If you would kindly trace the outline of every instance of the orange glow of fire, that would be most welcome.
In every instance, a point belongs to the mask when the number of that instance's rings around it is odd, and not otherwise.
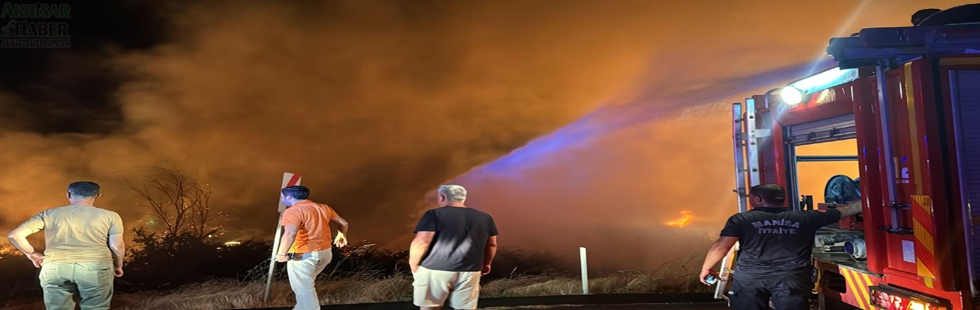
[[[670,221],[665,223],[667,226],[678,227],[684,227],[690,224],[694,217],[692,212],[688,211],[682,211],[680,212],[683,217],[675,220]]]

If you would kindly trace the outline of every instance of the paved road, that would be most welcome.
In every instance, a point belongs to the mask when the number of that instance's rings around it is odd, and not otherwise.
[[[729,309],[725,303],[676,303],[672,304],[641,304],[619,305],[584,305],[580,306],[574,305],[542,306],[509,307],[489,308],[485,309],[502,310],[644,310],[648,309],[655,310],[684,310],[688,309],[705,310],[716,310]]]

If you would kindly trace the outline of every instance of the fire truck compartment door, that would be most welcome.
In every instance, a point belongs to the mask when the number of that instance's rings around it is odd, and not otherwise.
[[[980,205],[980,121],[980,89],[980,74],[980,70],[956,70],[950,72],[951,82],[951,95],[955,117],[954,123],[957,130],[957,145],[959,161],[961,194],[963,202],[962,208],[969,212],[969,220],[968,234],[969,238],[972,275],[974,279],[980,279],[980,208],[976,207]]]

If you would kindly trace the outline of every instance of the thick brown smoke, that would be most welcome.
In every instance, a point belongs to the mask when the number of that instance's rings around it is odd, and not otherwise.
[[[123,109],[121,128],[107,134],[40,134],[29,131],[11,114],[0,119],[0,229],[9,229],[39,210],[64,204],[63,189],[72,180],[92,180],[104,184],[103,207],[116,210],[129,222],[144,217],[120,180],[140,180],[152,166],[176,166],[212,185],[215,206],[227,215],[228,238],[269,235],[275,222],[276,192],[283,170],[302,174],[315,199],[330,204],[352,222],[352,237],[383,242],[408,236],[416,215],[417,201],[438,184],[495,159],[616,99],[651,92],[674,94],[710,86],[714,82],[812,60],[858,4],[853,1],[785,2],[655,1],[375,1],[272,3],[230,1],[174,5],[169,13],[168,41],[145,51],[118,50],[106,65],[129,78],[111,97]],[[597,186],[594,191],[569,193],[549,185],[550,172],[543,171],[524,181],[530,191],[568,196],[561,213],[528,211],[528,225],[561,216],[609,221],[626,218],[621,227],[659,227],[690,199],[699,201],[694,227],[710,232],[729,207],[730,153],[724,108],[708,116],[655,123],[618,133],[596,146],[619,163],[601,168],[620,188]],[[917,1],[891,1],[863,11],[846,32],[864,27],[904,25],[919,5]],[[638,204],[665,192],[675,199],[646,208],[617,213],[603,212],[603,207],[629,200]],[[616,231],[600,230],[584,220],[562,233],[571,239],[580,234],[605,236]],[[14,94],[0,94],[0,107],[29,104]],[[509,195],[489,187],[474,191],[474,195]],[[528,235],[504,231],[504,244]],[[605,185],[607,180],[586,174],[581,178]],[[629,241],[618,234],[608,242]],[[649,253],[638,253],[635,259],[648,259]],[[575,160],[588,167],[599,162]],[[699,239],[707,233],[689,233]]]

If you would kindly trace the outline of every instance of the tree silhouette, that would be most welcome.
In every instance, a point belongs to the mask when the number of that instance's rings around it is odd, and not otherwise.
[[[139,184],[135,184],[126,180],[125,184],[146,202],[137,206],[144,206],[149,209],[152,219],[162,226],[162,239],[175,242],[179,240],[178,236],[186,235],[197,239],[204,239],[219,232],[221,227],[213,223],[224,216],[218,212],[212,212],[210,207],[211,189],[208,184],[203,184],[198,180],[188,176],[177,168],[165,168],[157,167]]]

